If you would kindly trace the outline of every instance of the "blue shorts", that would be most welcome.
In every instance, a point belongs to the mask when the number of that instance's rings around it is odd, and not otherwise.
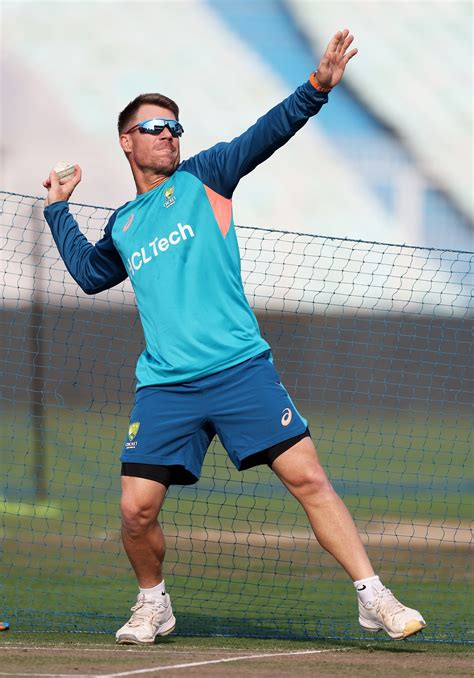
[[[266,352],[220,372],[186,383],[145,387],[137,391],[128,432],[121,456],[123,475],[137,475],[154,479],[156,476],[132,472],[135,465],[145,465],[146,470],[154,466],[169,467],[173,472],[165,484],[191,484],[199,479],[206,452],[216,433],[236,468],[241,470],[267,461],[258,454],[275,446],[276,450],[289,449],[282,444],[289,440],[295,442],[309,434],[306,420],[299,414],[288,393],[282,384],[273,363],[270,350]]]

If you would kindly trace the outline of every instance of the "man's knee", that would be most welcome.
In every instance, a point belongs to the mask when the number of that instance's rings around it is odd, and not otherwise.
[[[297,496],[310,496],[321,495],[334,492],[331,484],[319,460],[314,444],[310,438],[305,438],[275,460],[272,467],[275,472],[293,494]]]
[[[145,534],[148,530],[156,525],[157,518],[166,494],[167,488],[159,483],[150,480],[137,477],[122,476],[122,486],[121,509],[123,529],[131,538],[137,538]]]
[[[308,468],[299,469],[290,480],[294,493],[305,496],[321,496],[321,495],[334,492],[331,484],[324,470],[318,463]]]
[[[121,511],[123,528],[129,537],[133,539],[139,537],[148,531],[152,526],[156,524],[158,513],[157,509],[152,505],[145,503],[138,503],[123,496],[121,503]]]

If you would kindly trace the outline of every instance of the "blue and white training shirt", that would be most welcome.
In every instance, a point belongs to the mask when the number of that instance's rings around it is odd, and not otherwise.
[[[240,256],[232,214],[232,195],[240,179],[269,157],[292,137],[329,99],[308,81],[281,103],[277,105],[240,136],[227,143],[220,143],[179,164],[175,172],[163,183],[117,209],[107,223],[103,237],[95,246],[88,242],[69,211],[67,202],[57,202],[45,208],[44,214],[68,271],[86,293],[93,294],[109,289],[129,277],[133,286],[147,346],[138,359],[136,371],[137,387],[186,382],[215,373],[240,363],[268,349],[269,345],[260,335],[257,321],[245,295],[241,278]]]

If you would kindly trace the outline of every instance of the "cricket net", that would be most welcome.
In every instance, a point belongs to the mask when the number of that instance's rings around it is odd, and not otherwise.
[[[356,520],[377,572],[403,602],[420,610],[428,621],[425,639],[469,642],[470,638],[469,573],[471,478],[469,474],[471,384],[470,361],[472,253],[341,239],[238,226],[244,286],[287,389],[308,421],[325,468]],[[1,427],[0,506],[3,510],[0,612],[17,630],[113,631],[124,622],[136,594],[135,580],[120,543],[119,460],[134,392],[134,365],[144,343],[129,281],[94,298],[84,295],[66,271],[42,215],[42,199],[0,191],[0,217],[2,305],[0,315]],[[161,519],[168,546],[164,572],[181,634],[360,638],[354,589],[344,573],[316,543],[302,511],[266,466],[238,474],[216,439],[207,455],[202,477],[197,486],[170,488]],[[100,238],[111,209],[73,204],[71,209],[91,242]]]

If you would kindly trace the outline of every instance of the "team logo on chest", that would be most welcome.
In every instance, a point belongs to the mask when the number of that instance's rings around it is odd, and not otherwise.
[[[168,208],[173,205],[176,201],[176,197],[174,194],[174,186],[172,186],[164,191],[165,200],[164,205],[165,208]]]

